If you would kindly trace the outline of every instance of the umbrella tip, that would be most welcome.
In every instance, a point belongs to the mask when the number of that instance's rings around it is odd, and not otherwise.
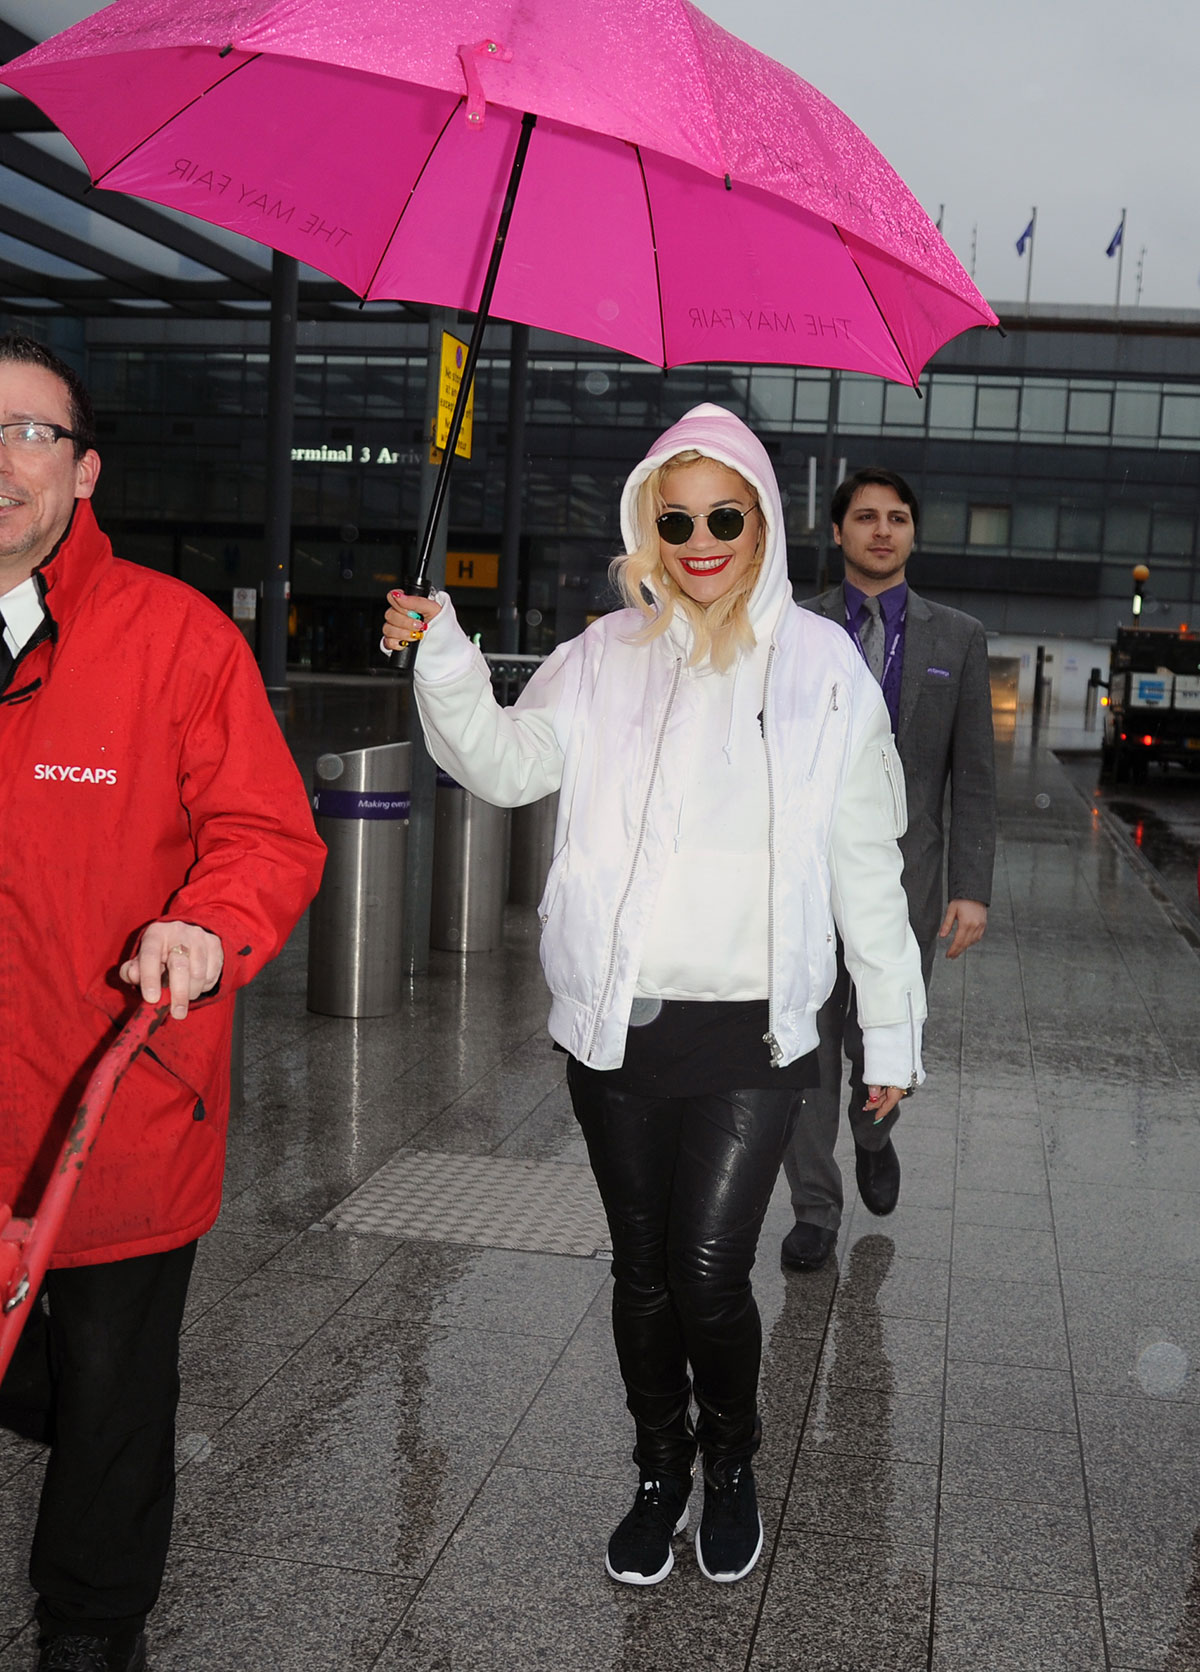
[[[233,43],[228,43],[219,50],[219,56],[222,60],[233,51]]]
[[[727,172],[724,177],[725,190],[732,191],[732,184],[731,175]]]

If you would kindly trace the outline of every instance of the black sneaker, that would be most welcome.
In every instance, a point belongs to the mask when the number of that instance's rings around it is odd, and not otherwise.
[[[37,1665],[37,1672],[147,1672],[145,1635],[140,1632],[133,1641],[121,1643],[108,1638],[81,1634],[68,1634],[53,1637],[43,1642]]]
[[[696,1554],[701,1571],[708,1579],[721,1583],[730,1583],[741,1579],[753,1569],[762,1551],[763,1529],[758,1510],[754,1476],[749,1462],[744,1460],[706,1465],[704,1505],[701,1522],[696,1538]]]
[[[686,1529],[688,1518],[688,1500],[692,1484],[690,1476],[683,1478],[664,1475],[657,1479],[643,1477],[632,1508],[619,1524],[609,1541],[605,1562],[606,1571],[615,1581],[636,1585],[653,1585],[666,1579],[674,1564],[672,1538]]]

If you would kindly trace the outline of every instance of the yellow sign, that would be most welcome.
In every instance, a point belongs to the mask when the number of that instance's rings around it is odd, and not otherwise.
[[[450,334],[442,333],[441,368],[436,434],[430,462],[439,462],[447,440],[467,354],[466,346]],[[456,456],[470,459],[471,453],[473,418],[474,392],[473,386],[469,392],[466,407],[455,450]],[[432,454],[436,451],[438,457],[435,461]]]
[[[495,589],[498,585],[499,571],[499,555],[493,552],[448,552],[446,562],[446,583],[448,587],[475,587]]]

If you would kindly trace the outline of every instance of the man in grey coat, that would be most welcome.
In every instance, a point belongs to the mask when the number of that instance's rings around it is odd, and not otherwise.
[[[982,937],[986,927],[995,845],[994,756],[989,676],[984,630],[974,617],[923,599],[906,584],[906,568],[919,525],[919,504],[905,479],[884,469],[863,469],[840,484],[831,507],[834,537],[844,556],[845,581],[804,605],[838,622],[854,637],[884,692],[906,778],[908,829],[901,841],[903,880],[927,988],[937,940],[952,935],[945,956],[955,959]],[[804,1094],[803,1110],[785,1164],[797,1224],[783,1241],[782,1262],[793,1269],[816,1270],[826,1263],[837,1239],[843,1200],[841,1174],[833,1154],[838,1130],[843,1048],[850,1064],[849,1114],[855,1142],[856,1176],[862,1201],[873,1214],[890,1214],[899,1197],[900,1162],[890,1134],[900,1111],[876,1124],[863,1077],[862,1037],[851,983],[839,949],[837,982],[818,1017],[820,1087]],[[947,846],[949,901],[943,911],[943,866]],[[949,786],[950,837],[945,841],[944,810]]]

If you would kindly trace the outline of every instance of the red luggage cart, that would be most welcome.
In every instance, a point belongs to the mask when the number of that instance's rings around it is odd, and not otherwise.
[[[0,1201],[0,1379],[5,1373],[40,1287],[79,1180],[120,1079],[169,1014],[169,997],[154,1005],[142,1002],[93,1070],[59,1155],[56,1167],[32,1219],[14,1218],[11,1206]]]

